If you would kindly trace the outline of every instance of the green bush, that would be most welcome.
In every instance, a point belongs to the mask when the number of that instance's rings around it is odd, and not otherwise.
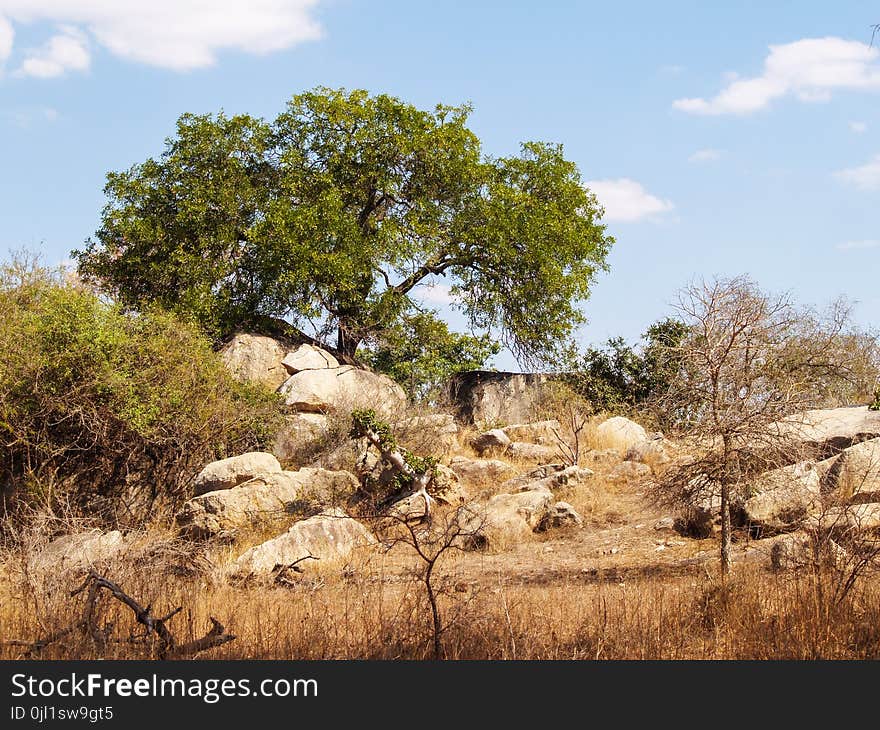
[[[0,268],[0,452],[0,486],[7,509],[34,502],[54,508],[62,504],[116,523],[140,522],[161,506],[175,507],[186,495],[188,482],[207,461],[262,447],[271,436],[280,410],[274,395],[260,388],[235,383],[198,329],[174,316],[157,310],[128,315],[78,284],[45,269],[17,261]]]
[[[678,319],[668,318],[651,325],[643,336],[644,346],[634,347],[627,344],[623,338],[611,338],[603,348],[588,348],[565,377],[568,385],[596,409],[612,412],[628,412],[654,402],[665,393],[678,373],[679,365],[678,349],[687,333],[687,327]]]
[[[880,411],[880,386],[875,390],[873,402],[869,406],[869,410]]]

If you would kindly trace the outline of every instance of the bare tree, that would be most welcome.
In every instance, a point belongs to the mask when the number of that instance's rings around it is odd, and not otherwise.
[[[579,466],[584,445],[583,441],[584,431],[589,422],[589,415],[587,411],[578,400],[572,399],[566,403],[565,408],[566,423],[562,426],[572,435],[568,439],[557,429],[553,427],[552,431],[556,442],[557,451],[565,463],[571,466]]]
[[[847,343],[848,310],[836,304],[825,317],[796,307],[787,295],[772,296],[763,293],[747,276],[692,284],[681,292],[677,307],[690,330],[676,351],[681,368],[664,400],[664,407],[688,430],[693,457],[672,467],[658,486],[659,497],[687,505],[721,507],[721,575],[729,574],[731,562],[731,517],[734,498],[744,497],[753,476],[772,467],[799,461],[781,424],[816,404],[831,386],[849,377],[841,354]]]
[[[433,659],[443,658],[442,635],[456,620],[444,621],[440,601],[441,596],[451,594],[450,581],[438,576],[438,565],[453,552],[468,550],[480,544],[485,524],[485,514],[475,506],[468,504],[442,513],[434,512],[429,515],[422,513],[413,518],[393,509],[375,520],[374,531],[388,550],[400,545],[409,548],[418,559],[417,567],[414,571],[414,576],[424,589],[431,620],[431,642]]]

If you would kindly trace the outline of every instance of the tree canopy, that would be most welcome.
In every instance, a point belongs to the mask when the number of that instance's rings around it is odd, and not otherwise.
[[[467,126],[469,106],[439,106],[428,112],[390,96],[320,88],[293,97],[284,112],[271,122],[244,114],[182,115],[161,156],[107,176],[105,205],[99,229],[75,255],[82,277],[100,286],[124,306],[138,308],[154,302],[195,319],[218,339],[237,330],[289,326],[348,356],[421,310],[416,288],[445,276],[455,303],[474,331],[494,333],[522,362],[545,360],[584,318],[577,305],[585,298],[614,241],[600,221],[603,211],[560,145],[528,142],[512,157],[485,156],[478,138]]]

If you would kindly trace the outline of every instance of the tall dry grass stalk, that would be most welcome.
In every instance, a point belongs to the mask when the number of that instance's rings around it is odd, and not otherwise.
[[[441,639],[444,658],[453,659],[858,659],[880,657],[880,585],[865,579],[841,601],[831,601],[833,574],[812,575],[775,574],[745,565],[724,586],[702,573],[600,581],[588,573],[548,584],[485,573],[476,578],[455,559],[438,566],[437,599],[445,620]],[[160,615],[182,606],[173,623],[176,635],[182,643],[203,635],[214,615],[238,638],[201,656],[206,659],[424,659],[433,656],[433,626],[425,595],[400,553],[351,563],[343,569],[309,572],[291,587],[262,584],[231,585],[207,569],[200,574],[176,575],[146,563],[108,566],[109,577]],[[0,658],[140,658],[144,649],[128,640],[134,628],[130,611],[114,600],[100,604],[101,620],[113,624],[112,640],[99,655],[90,637],[74,632],[42,649],[21,645],[67,628],[82,611],[82,596],[69,596],[79,577],[41,582],[35,575],[15,569],[22,557],[7,553],[0,584]]]

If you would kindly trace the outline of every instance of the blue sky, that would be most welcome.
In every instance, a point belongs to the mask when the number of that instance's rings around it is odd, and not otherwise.
[[[632,340],[670,309],[676,291],[696,276],[751,274],[766,290],[790,290],[800,302],[820,306],[843,294],[856,302],[857,321],[866,326],[880,323],[880,233],[875,215],[880,189],[880,50],[870,47],[872,23],[880,22],[878,2],[545,2],[368,2],[353,0],[0,0],[0,250],[35,248],[50,262],[63,260],[98,226],[105,174],[159,154],[180,113],[226,111],[274,117],[291,95],[318,85],[391,93],[420,106],[469,101],[474,107],[471,124],[489,154],[510,154],[525,140],[560,141],[607,208],[606,221],[618,241],[585,309],[590,322],[578,336],[583,344],[620,334]],[[511,368],[512,360],[503,354],[495,365]],[[442,286],[428,295],[442,301]]]

